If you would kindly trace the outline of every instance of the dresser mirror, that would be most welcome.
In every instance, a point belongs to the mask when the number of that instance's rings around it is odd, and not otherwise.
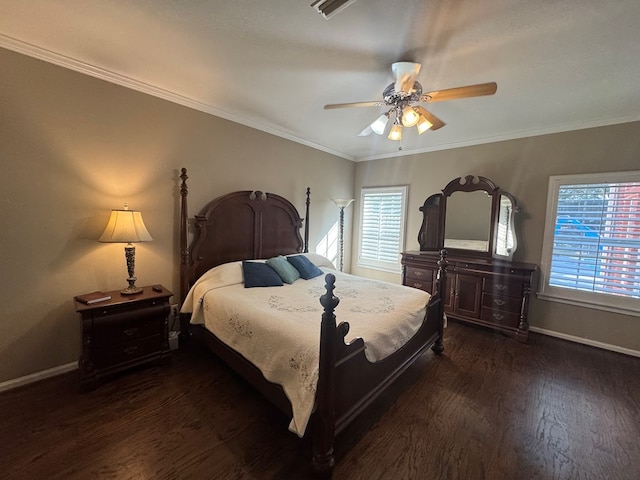
[[[517,240],[514,228],[514,216],[519,210],[514,197],[508,192],[502,190],[486,177],[468,175],[453,180],[439,193],[428,198],[420,209],[423,213],[423,221],[418,238],[421,251],[438,250],[444,247],[453,254],[472,256],[483,256],[511,260],[517,246]]]
[[[446,201],[446,208],[444,248],[466,249],[481,252],[488,252],[491,232],[491,197],[481,190],[476,192],[453,192]]]

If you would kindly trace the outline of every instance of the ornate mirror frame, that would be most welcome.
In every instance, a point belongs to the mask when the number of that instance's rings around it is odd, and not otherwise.
[[[423,220],[418,237],[421,251],[431,251],[446,248],[449,253],[464,256],[484,257],[511,260],[517,247],[517,240],[514,225],[514,216],[520,210],[513,195],[501,189],[487,177],[468,175],[464,177],[458,177],[447,184],[442,191],[427,198],[420,209],[423,214]],[[487,227],[488,236],[485,249],[464,248],[466,242],[460,242],[457,246],[446,245],[445,238],[445,232],[447,221],[447,201],[455,192],[485,192],[490,199],[489,225]],[[481,243],[471,239],[468,243]]]

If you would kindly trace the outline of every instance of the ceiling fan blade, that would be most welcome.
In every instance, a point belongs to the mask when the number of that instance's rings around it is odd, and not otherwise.
[[[430,130],[434,131],[445,126],[445,122],[444,122],[434,115],[421,106],[415,106],[414,108],[429,121],[432,125]]]
[[[413,88],[416,78],[421,70],[421,64],[410,62],[397,62],[392,65],[392,69],[395,79],[395,84],[394,88],[395,92],[402,92],[409,94]]]
[[[369,101],[365,102],[355,102],[351,103],[331,104],[325,105],[323,109],[333,109],[353,107],[363,107],[382,106],[386,105],[384,101]]]
[[[497,85],[494,81],[489,83],[486,83],[466,86],[428,92],[421,95],[419,101],[424,102],[432,102],[452,100],[462,98],[474,97],[478,96],[493,95],[497,90]]]

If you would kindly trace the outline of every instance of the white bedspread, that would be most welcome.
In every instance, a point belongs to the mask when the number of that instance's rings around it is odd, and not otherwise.
[[[299,279],[291,285],[272,287],[244,288],[240,261],[216,267],[202,276],[190,291],[182,308],[182,312],[193,312],[191,323],[203,324],[221,340],[241,354],[259,368],[267,380],[282,386],[292,405],[293,417],[289,429],[302,437],[314,406],[318,369],[320,329],[322,309],[319,299],[325,292],[325,274],[310,280]],[[429,294],[420,290],[342,273],[324,265],[310,254],[325,273],[333,273],[336,277],[334,294],[341,300],[336,310],[337,322],[347,321],[351,327],[346,341],[362,336],[366,345],[365,356],[372,362],[381,360],[406,343],[417,330],[424,319]]]

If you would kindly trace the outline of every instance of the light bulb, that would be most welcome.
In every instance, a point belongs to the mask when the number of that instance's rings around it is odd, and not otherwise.
[[[402,127],[403,126],[398,123],[394,123],[389,133],[388,138],[391,140],[398,140],[398,141],[402,139]]]
[[[419,119],[419,114],[410,106],[406,106],[403,110],[401,119],[402,123],[405,127],[410,127],[415,126]]]

